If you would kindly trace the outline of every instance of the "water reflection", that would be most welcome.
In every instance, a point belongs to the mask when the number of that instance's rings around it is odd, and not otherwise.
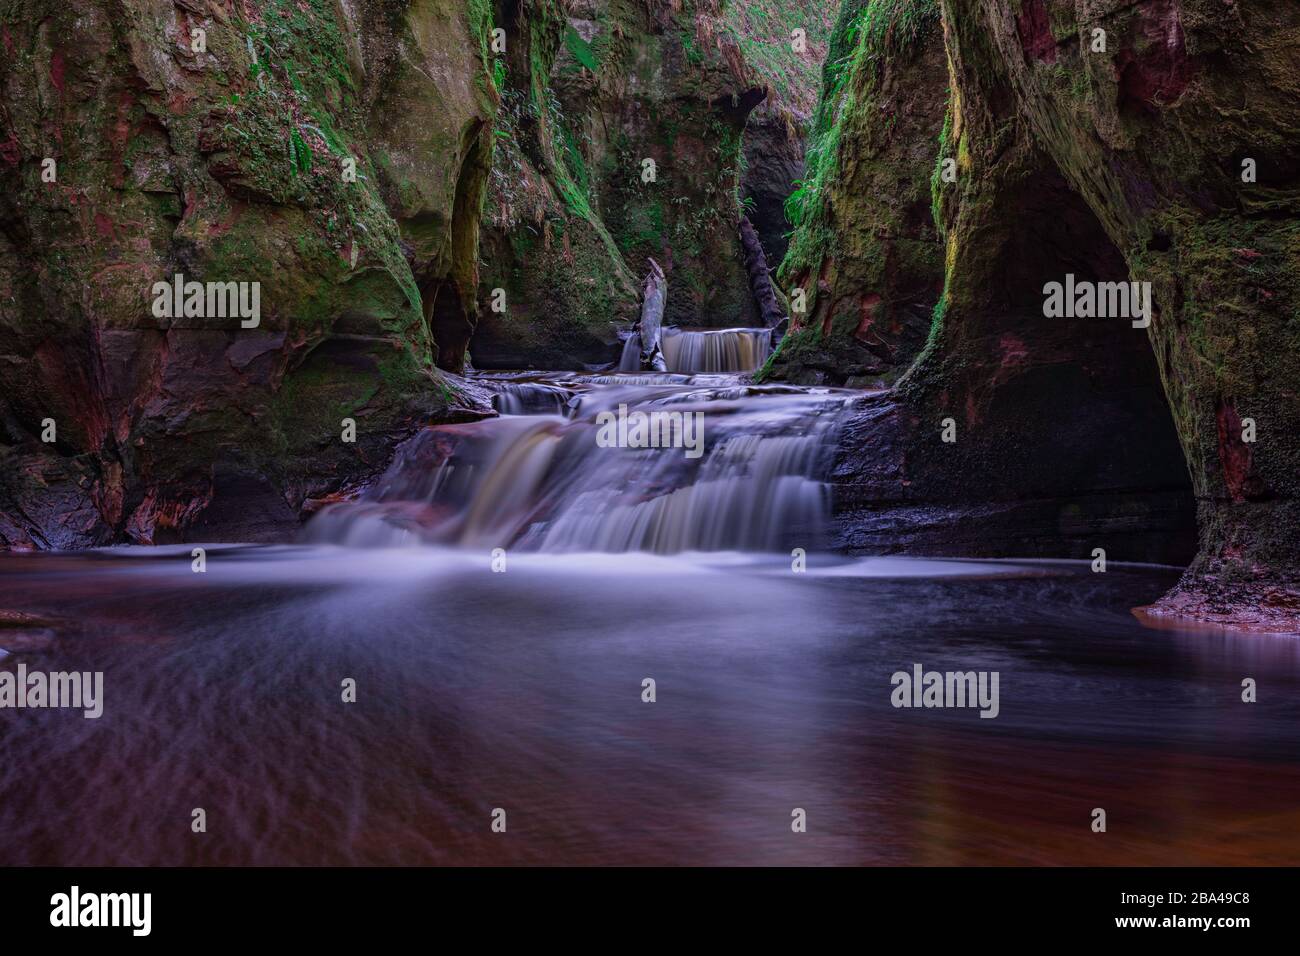
[[[39,616],[55,638],[0,665],[105,671],[105,716],[96,722],[59,711],[0,711],[0,863],[1297,863],[1300,783],[1300,646],[1294,639],[1144,629],[1130,613],[1172,584],[1171,570],[1115,567],[1095,576],[1083,565],[811,557],[807,575],[791,575],[787,559],[725,552],[674,555],[512,553],[507,573],[492,573],[488,552],[442,549],[212,548],[206,575],[191,573],[188,547],[60,555],[0,555],[0,607]],[[933,669],[992,669],[1001,672],[1001,715],[986,721],[971,710],[896,710],[889,705],[890,673],[916,662]],[[508,834],[489,832],[492,807],[508,809]],[[1259,704],[1240,703],[1240,680],[1258,680]],[[1106,807],[1110,832],[1091,833],[1088,813]],[[809,833],[790,833],[792,808],[807,809]],[[190,811],[207,810],[209,833],[190,833]],[[357,680],[358,703],[341,703],[340,680]],[[641,703],[642,678],[657,680],[657,702]]]

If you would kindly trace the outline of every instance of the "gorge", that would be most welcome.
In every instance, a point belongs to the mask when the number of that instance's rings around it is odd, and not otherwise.
[[[1160,609],[1192,619],[1288,629],[1296,623],[1296,398],[1288,373],[1294,360],[1297,166],[1288,147],[1296,128],[1294,4],[1180,0],[1092,5],[1066,0],[851,0],[832,12],[812,3],[628,0],[389,3],[27,3],[5,15],[0,349],[5,358],[0,537],[8,547],[60,548],[189,540],[282,540],[319,503],[373,478],[414,428],[491,416],[490,398],[464,369],[612,369],[637,317],[645,256],[665,262],[667,347],[718,348],[708,328],[759,327],[785,313],[776,351],[731,339],[745,356],[689,352],[677,370],[702,373],[758,359],[758,381],[875,389],[845,434],[833,475],[840,544],[852,551],[1083,557],[1094,547],[1191,566]],[[1149,283],[1155,291],[1150,333],[1042,320],[1040,289],[1069,275],[1085,281]],[[261,283],[263,322],[248,332],[217,316],[179,322],[141,308],[151,275]],[[752,296],[740,226],[752,213],[762,252],[781,253],[776,312]],[[336,440],[342,417],[363,423],[355,444]],[[771,196],[784,195],[793,230],[773,221]],[[950,449],[935,439],[946,417],[962,424]],[[57,443],[39,441],[45,419],[59,423]]]
[[[0,18],[0,669],[33,660],[106,675],[100,754],[47,713],[0,766],[0,824],[26,863],[821,862],[1293,862],[1300,570],[1300,7],[1291,0],[10,0]],[[889,677],[917,660],[940,672],[1001,674],[994,720],[889,705]],[[1087,811],[1109,799],[1148,821],[1184,792],[1199,795],[1169,830],[1085,845]],[[185,818],[195,805],[237,822],[224,845],[156,835],[159,813]],[[791,807],[821,807],[805,845],[782,843]],[[493,842],[477,819],[508,803],[517,843]],[[86,795],[106,782],[136,781],[148,801]],[[339,712],[336,687],[355,676],[362,704]],[[1241,678],[1269,689],[1241,717]],[[1243,796],[1224,782],[1243,772],[1268,783]],[[644,678],[657,681],[657,702],[637,711]],[[993,834],[978,853],[959,828]]]

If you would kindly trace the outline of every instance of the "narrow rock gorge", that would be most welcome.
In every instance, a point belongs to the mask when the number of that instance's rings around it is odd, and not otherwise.
[[[848,390],[842,427],[827,432],[833,545],[839,552],[1108,559],[1186,565],[1183,581],[1147,613],[1265,629],[1300,621],[1300,405],[1296,396],[1300,173],[1300,10],[1288,0],[846,0],[832,8],[806,0],[423,0],[15,0],[0,11],[0,368],[0,544],[13,549],[71,549],[126,542],[282,541],[319,509],[360,495],[420,430],[489,419],[510,403],[569,401],[569,385],[492,378],[511,370],[635,372],[644,279],[662,269],[666,373],[737,372],[749,388]],[[1150,291],[1138,319],[1046,314],[1047,289],[1062,284]],[[257,314],[211,314],[225,282],[258,287]],[[158,306],[157,283],[175,284],[174,308]]]
[[[45,927],[50,890],[93,883],[58,867],[165,867],[172,891],[197,867],[417,867],[572,866],[906,866],[1009,927],[1036,909],[1074,928],[1163,917],[1132,884],[1135,865],[1192,871],[1196,919],[1267,920],[1273,880],[1250,902],[1249,869],[1300,863],[1300,2],[1284,0],[0,0],[0,867],[20,867],[6,914]],[[173,891],[160,897],[158,936],[190,923],[177,901],[236,916],[253,897],[238,873],[235,900]],[[389,871],[368,914],[413,914]],[[1228,884],[1195,868],[1233,867]],[[334,898],[356,898],[331,871]],[[952,867],[981,867],[958,887]]]

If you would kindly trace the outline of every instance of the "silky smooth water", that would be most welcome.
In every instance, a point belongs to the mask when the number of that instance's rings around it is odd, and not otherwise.
[[[305,530],[306,541],[370,547],[422,542],[553,551],[788,551],[797,546],[810,550],[821,545],[829,514],[829,489],[823,480],[844,414],[860,392],[748,385],[724,375],[552,375],[546,376],[483,376],[481,383],[496,390],[500,419],[426,429],[400,448],[388,470],[359,500],[328,507]],[[685,447],[607,447],[601,444],[602,415],[698,416],[703,441],[696,456]]]
[[[772,332],[768,329],[742,328],[715,330],[685,330],[670,326],[663,329],[661,347],[667,372],[685,374],[753,372],[764,363],[772,350]],[[619,367],[622,372],[634,372],[640,369],[641,339],[635,332],[624,343]]]
[[[0,864],[567,863],[805,864],[900,863],[1296,864],[1300,857],[1300,643],[1293,638],[1142,627],[1130,609],[1152,602],[1177,579],[1176,569],[1037,562],[846,558],[809,545],[806,572],[793,573],[790,554],[749,542],[750,528],[771,528],[763,512],[820,485],[821,457],[779,449],[809,437],[814,450],[832,441],[842,399],[834,392],[762,391],[732,382],[547,376],[532,382],[564,399],[527,414],[417,435],[365,499],[312,523],[300,544],[208,547],[205,573],[191,571],[191,545],[60,554],[0,554],[0,608],[37,617],[0,630],[0,667],[104,672],[104,716],[88,721],[77,711],[0,709]],[[710,453],[693,465],[669,453],[590,448],[592,411],[623,400],[645,407],[709,407]],[[999,672],[999,716],[982,720],[975,709],[894,709],[891,675],[920,663],[925,669]],[[719,521],[657,550],[627,531],[636,507],[708,486]],[[523,404],[537,397],[521,376],[495,379]],[[681,518],[668,508],[638,516],[661,529]],[[1108,833],[1090,831],[1093,808],[1107,809]],[[1240,701],[1244,677],[1258,682],[1259,703]],[[207,833],[190,832],[193,809],[206,810]],[[796,523],[826,519],[822,497]],[[793,809],[806,810],[808,832],[791,832]],[[507,832],[491,832],[493,808],[506,810]],[[642,702],[643,679],[656,681],[656,702]],[[346,678],[356,680],[356,703],[341,700]]]

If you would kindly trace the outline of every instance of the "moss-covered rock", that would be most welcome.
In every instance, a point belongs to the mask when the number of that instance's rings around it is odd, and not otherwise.
[[[573,114],[585,117],[583,141],[591,144],[588,162],[602,215],[626,260],[641,274],[647,257],[656,259],[666,271],[669,292],[665,320],[670,324],[719,327],[753,324],[756,314],[739,248],[739,190],[743,131],[748,115],[767,95],[761,81],[752,75],[737,44],[725,29],[722,0],[591,0],[587,4],[595,29],[590,43],[599,67],[595,72],[567,69],[562,60],[556,86]]]
[[[801,383],[865,385],[889,381],[904,370],[923,344],[942,283],[942,247],[931,212],[930,187],[947,98],[947,73],[937,0],[851,0],[842,7],[824,70],[822,92],[810,136],[804,180],[786,205],[796,228],[779,276],[795,305],[791,328],[763,375]]]
[[[585,69],[596,60],[594,49],[569,18],[569,4],[553,0],[505,0],[500,18],[507,32],[506,50],[493,65],[502,82],[504,100],[494,128],[495,152],[484,212],[480,316],[471,351],[478,367],[573,368],[612,361],[618,355],[620,329],[634,322],[638,307],[637,281],[602,219],[582,118],[569,115],[556,90],[555,75]]]
[[[1281,0],[1243,5],[1207,0],[1150,0],[1102,7],[1076,0],[942,0],[952,87],[946,143],[957,159],[957,183],[935,182],[934,205],[945,231],[945,283],[926,349],[889,397],[874,401],[840,466],[848,531],[859,546],[911,540],[978,553],[1042,552],[1050,547],[1082,557],[1118,528],[1129,528],[1106,548],[1111,559],[1178,553],[1178,478],[1195,498],[1200,547],[1181,585],[1155,610],[1259,628],[1300,626],[1300,413],[1293,385],[1300,348],[1300,292],[1296,278],[1300,169],[1291,146],[1300,130],[1296,50],[1300,34],[1300,8]],[[1150,282],[1153,302],[1150,328],[1134,328],[1126,318],[1046,318],[1044,287],[1069,273],[1081,280]],[[956,428],[956,442],[943,443],[945,422]]]
[[[667,322],[690,326],[728,326],[752,323],[755,313],[737,238],[742,135],[748,113],[765,97],[765,88],[750,72],[735,40],[727,31],[720,0],[575,0],[502,61],[508,92],[498,139],[497,168],[485,215],[491,236],[482,292],[506,290],[506,311],[485,314],[473,352],[479,365],[576,364],[613,360],[617,355],[617,329],[636,317],[638,280],[651,256],[662,264],[668,276]]]
[[[1200,551],[1187,576],[1161,608],[1211,618],[1300,620],[1300,406],[1294,386],[1300,367],[1300,249],[1296,219],[1300,209],[1300,167],[1293,144],[1300,133],[1300,8],[1285,0],[1230,5],[1214,0],[1150,0],[1099,11],[1073,0],[944,0],[952,18],[969,21],[987,35],[1035,141],[1091,210],[1125,260],[1130,278],[1153,284],[1154,308],[1149,337],[1189,470],[1199,509]]]
[[[726,4],[726,30],[738,45],[751,72],[767,86],[767,98],[750,114],[745,128],[741,191],[742,207],[757,232],[768,261],[778,267],[788,248],[790,227],[785,214],[785,202],[804,177],[806,141],[817,104],[821,75],[838,10],[823,0],[750,0]]]
[[[483,413],[483,407],[433,369],[437,349],[454,368],[456,324],[472,317],[478,212],[495,96],[481,49],[490,14],[451,0],[338,4],[330,0],[257,0],[237,6],[133,0],[108,6],[76,0],[13,0],[0,7],[0,80],[4,104],[0,125],[0,359],[5,368],[0,398],[0,538],[8,544],[67,547],[121,540],[160,541],[191,534],[250,537],[292,526],[305,499],[334,490],[384,464],[394,438],[427,421]],[[180,274],[190,281],[259,283],[260,324],[246,329],[236,317],[164,317],[152,309],[153,284]],[[340,441],[344,417],[356,421],[356,442]]]

